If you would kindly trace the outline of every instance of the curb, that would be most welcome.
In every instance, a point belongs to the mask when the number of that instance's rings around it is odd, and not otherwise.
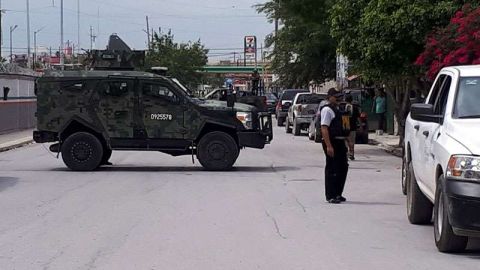
[[[25,138],[23,139],[22,139],[14,141],[8,143],[0,144],[0,152],[5,152],[14,149],[22,147],[29,144],[33,143],[33,140],[30,138]]]
[[[386,152],[395,156],[398,157],[402,158],[403,156],[403,152],[402,147],[397,146],[393,146],[382,143],[376,140],[370,139],[369,142],[370,145],[374,145],[382,149]]]

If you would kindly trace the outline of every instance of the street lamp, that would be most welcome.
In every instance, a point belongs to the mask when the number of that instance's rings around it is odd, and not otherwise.
[[[16,28],[17,30],[18,25],[13,25],[15,26],[10,26],[10,63],[13,63],[13,50],[12,33],[13,33]]]
[[[37,34],[45,28],[46,27],[43,27],[35,31],[34,32],[34,51],[33,64],[33,68],[34,70],[36,66],[37,52]]]

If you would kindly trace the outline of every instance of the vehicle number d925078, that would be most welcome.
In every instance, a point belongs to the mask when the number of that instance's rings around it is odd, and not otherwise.
[[[166,121],[171,121],[173,118],[174,117],[170,114],[151,114],[151,120]]]

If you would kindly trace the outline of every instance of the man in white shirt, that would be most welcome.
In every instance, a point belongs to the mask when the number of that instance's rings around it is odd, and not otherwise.
[[[346,198],[342,196],[347,176],[348,170],[347,148],[345,142],[348,138],[348,134],[345,134],[345,130],[342,116],[338,108],[338,103],[337,98],[339,98],[343,95],[333,88],[328,91],[328,98],[329,104],[321,109],[321,121],[322,143],[326,157],[325,176],[325,187],[326,199],[329,203],[336,204],[346,201]]]

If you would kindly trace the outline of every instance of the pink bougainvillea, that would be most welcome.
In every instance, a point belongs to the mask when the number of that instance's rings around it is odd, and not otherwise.
[[[437,74],[443,67],[457,65],[461,65],[480,64],[480,8],[475,8],[468,4],[457,12],[446,27],[434,30],[428,37],[424,52],[419,55],[414,64],[426,68],[426,76],[430,79],[434,79]]]

